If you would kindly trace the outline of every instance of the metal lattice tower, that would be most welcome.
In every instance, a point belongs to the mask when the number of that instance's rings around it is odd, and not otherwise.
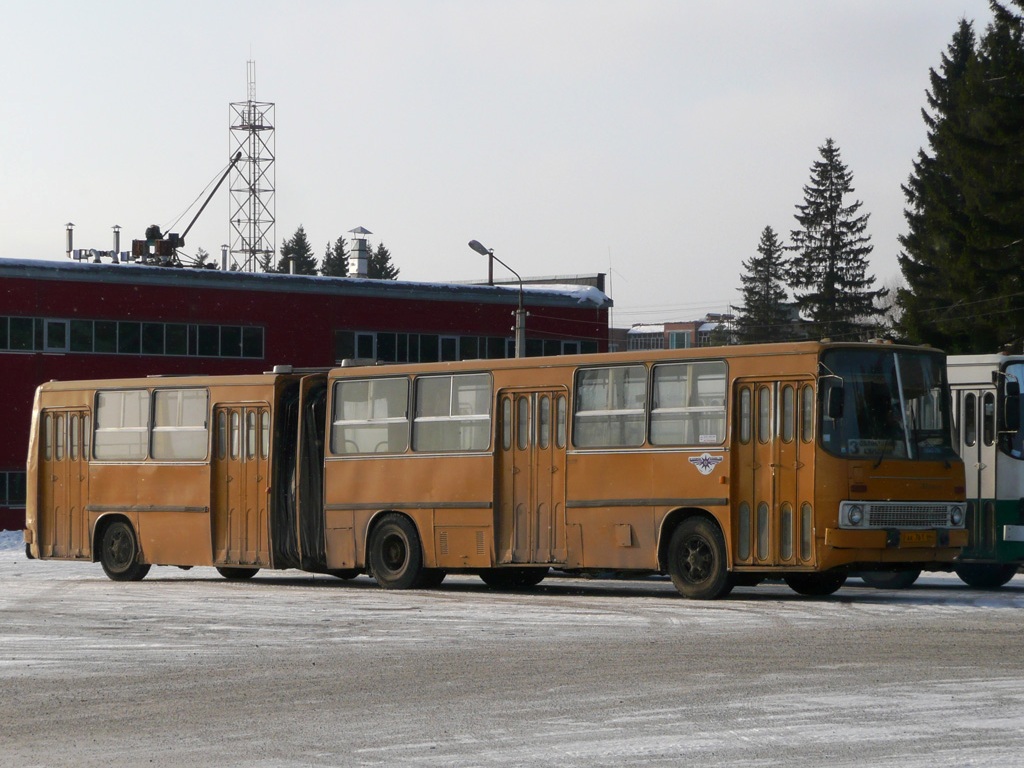
[[[255,101],[255,61],[247,61],[248,101],[230,103],[231,125],[231,156],[240,151],[242,157],[231,172],[230,195],[230,220],[232,231],[230,247],[231,266],[249,272],[265,271],[273,267],[276,252],[275,233],[275,170],[274,103]]]

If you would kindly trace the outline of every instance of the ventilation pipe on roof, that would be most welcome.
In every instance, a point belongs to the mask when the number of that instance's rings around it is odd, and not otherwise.
[[[353,276],[357,278],[368,278],[368,262],[369,256],[366,239],[361,237],[354,238],[354,249],[353,254],[355,267]]]

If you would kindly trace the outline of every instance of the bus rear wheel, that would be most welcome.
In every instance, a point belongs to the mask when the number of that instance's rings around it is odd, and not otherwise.
[[[675,529],[669,543],[667,569],[675,587],[684,597],[695,599],[717,599],[728,595],[732,588],[727,566],[724,538],[717,525],[703,517],[691,517]]]
[[[419,586],[423,574],[422,555],[419,539],[414,525],[409,519],[401,515],[389,514],[384,517],[371,533],[369,558],[371,573],[381,587],[387,589],[411,589]]]
[[[901,571],[866,571],[859,574],[860,578],[869,586],[878,589],[903,589],[908,588],[914,584],[921,574],[921,569],[913,569]]]
[[[247,580],[253,578],[259,570],[258,568],[230,567],[216,567],[216,569],[225,579],[232,580]]]
[[[548,567],[537,568],[517,567],[511,568],[502,568],[490,569],[479,574],[482,581],[488,586],[495,589],[519,589],[530,588],[540,584],[550,571]]]
[[[1015,563],[1010,565],[965,563],[955,567],[955,572],[964,583],[976,589],[997,589],[1003,586],[1011,580],[1017,572],[1018,567]]]
[[[131,525],[124,521],[118,520],[108,525],[103,533],[100,549],[100,559],[104,571],[109,578],[116,581],[140,581],[149,573],[150,565],[138,562],[140,551],[137,539]]]
[[[807,596],[827,596],[832,594],[842,587],[848,577],[845,571],[827,571],[819,573],[797,573],[787,574],[784,579],[788,586],[796,593]]]

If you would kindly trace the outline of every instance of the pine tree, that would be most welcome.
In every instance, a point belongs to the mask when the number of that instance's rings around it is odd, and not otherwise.
[[[196,254],[193,260],[193,266],[197,268],[206,269],[218,269],[216,263],[210,262],[210,254],[204,249],[201,247],[197,249]]]
[[[863,204],[859,201],[844,205],[844,198],[853,192],[852,175],[842,161],[837,145],[830,137],[819,150],[821,158],[811,166],[811,182],[804,187],[804,203],[797,206],[795,217],[801,228],[792,231],[790,249],[796,253],[791,262],[789,276],[797,305],[803,315],[813,323],[818,334],[824,337],[852,339],[866,335],[873,326],[872,320],[881,313],[874,301],[887,293],[884,289],[870,290],[875,278],[867,274],[867,258],[871,251],[870,237],[866,234],[868,214],[856,215]]]
[[[766,226],[762,232],[756,255],[742,264],[747,273],[741,275],[743,304],[736,308],[735,334],[741,343],[752,343],[782,341],[792,336],[792,328],[789,322],[789,310],[786,303],[787,293],[785,284],[788,262],[784,255],[785,249],[771,226]]]
[[[349,253],[347,249],[347,243],[344,237],[340,237],[332,244],[328,242],[320,273],[325,276],[336,277],[347,277],[349,273]]]
[[[994,17],[977,46],[970,25],[962,21],[942,61],[941,74],[932,73],[932,87],[927,99],[932,112],[925,114],[930,151],[920,151],[914,172],[904,189],[909,207],[905,212],[910,232],[902,239],[901,267],[909,287],[899,295],[904,308],[902,329],[913,341],[926,341],[952,352],[991,352],[1024,340],[1024,166],[1024,18],[996,1],[991,3]]]
[[[926,94],[928,109],[922,109],[930,151],[920,149],[911,175],[903,189],[909,207],[904,212],[909,231],[898,239],[904,250],[898,260],[907,285],[898,291],[898,301],[902,309],[899,328],[902,335],[913,341],[931,343],[946,349],[959,347],[952,341],[970,324],[962,319],[962,313],[949,311],[961,300],[957,276],[968,267],[965,238],[968,227],[963,190],[963,172],[960,166],[964,128],[960,124],[966,115],[965,75],[976,59],[974,31],[970,22],[962,20],[942,59],[940,71],[930,70],[930,89]]]
[[[394,280],[399,276],[400,269],[392,265],[390,252],[382,242],[369,255],[367,269],[367,277],[371,279],[381,279]]]
[[[278,268],[279,272],[288,273],[292,272],[291,261],[295,263],[294,274],[317,275],[317,263],[305,232],[304,227],[300,225],[293,236],[282,244],[280,251],[281,259]]]

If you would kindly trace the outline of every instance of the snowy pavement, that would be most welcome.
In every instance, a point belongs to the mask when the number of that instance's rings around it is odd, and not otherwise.
[[[436,591],[388,592],[364,576],[349,582],[294,572],[262,572],[249,583],[226,582],[212,569],[154,568],[144,582],[124,584],[107,581],[98,565],[27,561],[19,547],[0,550],[0,766],[355,766],[642,765],[951,766],[1024,765],[1024,654],[1021,650],[1024,575],[997,592],[972,592],[951,575],[926,575],[909,591],[873,590],[853,580],[830,599],[801,598],[779,583],[738,590],[727,600],[705,603],[680,599],[667,580],[605,581],[551,577],[531,592],[495,593],[471,576],[450,577]]]

